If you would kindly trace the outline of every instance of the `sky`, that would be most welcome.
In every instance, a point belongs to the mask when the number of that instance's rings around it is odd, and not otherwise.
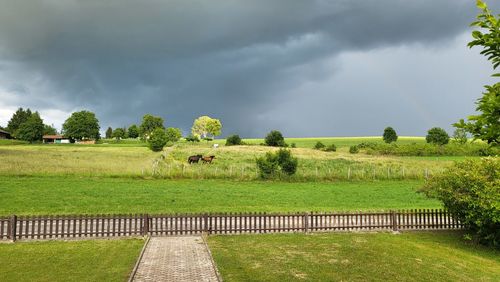
[[[109,0],[105,1],[49,0],[0,0],[0,126],[5,126],[15,110],[21,107],[39,111],[45,123],[54,125],[58,130],[73,111],[88,110],[95,112],[103,133],[109,125],[113,128],[139,124],[143,115],[148,113],[164,117],[166,127],[180,127],[187,135],[195,118],[205,115],[220,119],[223,125],[223,135],[238,134],[243,137],[261,137],[274,128],[289,137],[344,136],[364,136],[381,135],[385,127],[393,126],[399,135],[424,136],[429,128],[439,126],[452,133],[451,124],[476,112],[474,102],[480,97],[484,86],[493,82],[491,64],[479,54],[480,48],[469,49],[466,45],[471,39],[469,25],[478,13],[473,0],[255,0],[251,1],[223,0],[214,1],[198,0]],[[499,13],[500,3],[489,1],[493,11]]]

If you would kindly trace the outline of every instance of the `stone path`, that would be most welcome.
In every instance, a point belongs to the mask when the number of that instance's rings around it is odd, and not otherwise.
[[[181,237],[151,237],[135,274],[133,281],[194,281],[219,281],[209,252],[201,237],[197,236],[185,236]]]

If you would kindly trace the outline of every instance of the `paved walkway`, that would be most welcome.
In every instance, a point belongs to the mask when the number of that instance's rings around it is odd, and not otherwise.
[[[209,252],[201,237],[197,236],[184,236],[182,237],[152,237],[147,246],[139,265],[133,281],[194,281],[219,281],[216,274]]]

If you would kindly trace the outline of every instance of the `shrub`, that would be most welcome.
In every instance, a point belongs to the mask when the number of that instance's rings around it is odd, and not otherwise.
[[[315,144],[314,149],[319,150],[324,149],[325,147],[325,145],[321,142],[319,141]]]
[[[442,174],[432,177],[425,185],[422,189],[428,196],[437,198],[442,201],[446,209],[468,229],[478,241],[482,243],[500,248],[500,159],[496,158],[485,158],[478,160],[467,160],[463,162],[457,163]]]
[[[355,154],[359,153],[359,149],[358,146],[354,145],[352,146],[350,146],[349,151],[351,154]]]
[[[386,143],[390,143],[395,142],[397,141],[398,137],[395,130],[391,127],[386,127],[383,134],[383,139]]]
[[[232,135],[228,137],[227,136],[226,142],[226,146],[241,145],[242,145],[242,141],[239,135]]]
[[[276,130],[272,130],[265,138],[265,144],[268,146],[281,147],[285,147],[286,145],[282,133]]]
[[[256,162],[261,178],[269,179],[274,177],[279,176],[285,175],[290,176],[296,173],[298,164],[298,159],[294,158],[289,150],[285,149],[281,149],[275,153],[269,152],[266,153],[265,157],[257,158]]]
[[[444,129],[436,127],[430,129],[426,137],[426,142],[429,143],[439,145],[443,145],[448,144],[450,138],[449,136]]]
[[[296,143],[291,143],[290,146],[292,148],[296,148]]]
[[[157,152],[162,151],[167,142],[167,137],[164,129],[160,128],[156,128],[151,132],[150,137],[148,140],[148,146],[152,151]]]
[[[188,142],[200,142],[200,140],[198,136],[193,135],[189,135],[185,137],[185,140]]]
[[[336,148],[337,149],[335,144],[331,144],[327,146],[324,149],[324,151],[331,152],[336,152]]]

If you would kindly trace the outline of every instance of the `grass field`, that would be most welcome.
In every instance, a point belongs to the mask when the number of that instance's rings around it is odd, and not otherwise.
[[[334,182],[300,183],[247,181],[242,182],[215,180],[150,180],[123,178],[35,177],[10,177],[0,176],[0,215],[19,214],[53,214],[144,213],[199,212],[217,212],[264,211],[269,212],[292,211],[370,210],[378,210],[410,208],[437,208],[441,206],[439,202],[427,198],[415,190],[423,183],[419,181]]]
[[[0,146],[0,155],[3,161],[0,167],[0,175],[13,176],[36,176],[57,175],[127,177],[151,177],[176,179],[180,178],[197,179],[223,179],[252,180],[258,178],[255,159],[276,148],[261,146],[236,146],[213,149],[210,143],[202,142],[195,144],[189,144],[182,142],[171,147],[166,147],[163,153],[153,153],[136,140],[129,141],[125,140],[123,145],[117,144],[79,145],[72,144],[54,145],[38,145]],[[466,157],[414,157],[374,156],[363,154],[349,154],[345,148],[335,152],[326,152],[305,148],[290,149],[299,160],[298,172],[289,181],[321,181],[344,180],[424,179],[428,175],[440,172],[455,161]],[[194,154],[215,155],[216,159],[212,165],[187,165],[187,157]],[[365,139],[343,138],[345,143],[355,143]],[[302,144],[314,143],[316,139],[303,139]],[[408,138],[408,140],[420,140],[413,138]]]
[[[208,242],[219,270],[225,281],[498,281],[500,274],[500,253],[477,246],[465,244],[461,239],[461,233],[441,232],[420,232],[395,235],[387,233],[357,234],[316,234],[312,235],[296,234],[251,235],[229,236],[210,236]]]
[[[127,239],[125,240],[58,241],[42,242],[25,242],[13,244],[0,244],[0,280],[4,282],[39,281],[126,281],[145,241],[137,239]]]

